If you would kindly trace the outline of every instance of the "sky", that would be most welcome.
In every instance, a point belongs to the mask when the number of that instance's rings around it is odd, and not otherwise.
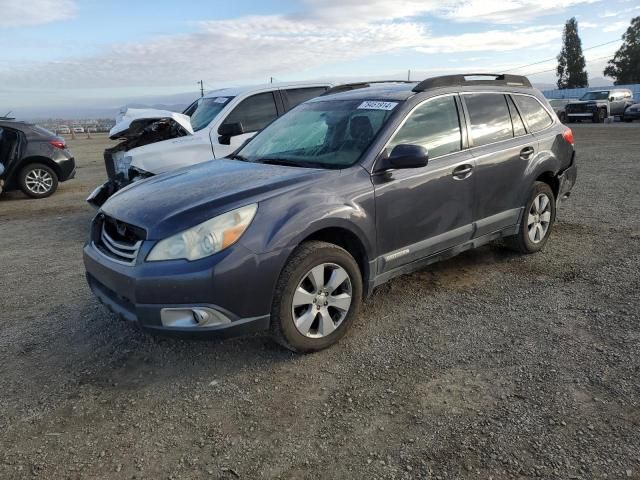
[[[603,77],[602,69],[621,43],[620,38],[634,17],[640,15],[640,0],[265,0],[255,1],[173,0],[135,1],[109,0],[0,0],[0,110],[94,103],[104,105],[131,99],[198,91],[197,81],[203,79],[207,88],[269,82],[270,76],[279,81],[327,79],[405,78],[410,68],[414,80],[434,75],[461,72],[506,72],[526,74],[536,83],[555,83],[555,56],[560,52],[563,23],[572,16],[577,17],[590,78]]]

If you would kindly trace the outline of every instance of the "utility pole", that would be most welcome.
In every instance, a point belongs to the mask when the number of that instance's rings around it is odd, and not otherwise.
[[[204,97],[204,87],[203,80],[199,80],[197,83],[200,85],[201,97]]]
[[[270,82],[272,85],[273,81],[273,77],[270,77]]]
[[[408,70],[407,81],[410,81],[410,73],[411,73],[410,69]]]

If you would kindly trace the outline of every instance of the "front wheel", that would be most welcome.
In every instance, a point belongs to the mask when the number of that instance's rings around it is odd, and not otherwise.
[[[607,113],[606,109],[602,108],[600,108],[594,115],[593,122],[596,123],[604,123]]]
[[[271,332],[276,341],[292,351],[303,353],[321,350],[333,344],[343,337],[358,314],[362,301],[362,277],[357,263],[347,251],[333,244],[317,241],[304,242],[297,248],[289,259],[278,281],[271,312]]]
[[[521,253],[534,253],[543,249],[549,237],[555,219],[556,211],[555,197],[552,190],[549,185],[543,182],[535,182],[534,187],[525,207],[522,221],[517,234],[511,237],[505,239],[507,246]]]
[[[46,165],[38,163],[34,163],[29,165],[22,169],[19,176],[19,184],[22,191],[27,195],[33,198],[44,198],[50,196],[56,191],[58,184],[58,178],[56,174],[51,168]]]

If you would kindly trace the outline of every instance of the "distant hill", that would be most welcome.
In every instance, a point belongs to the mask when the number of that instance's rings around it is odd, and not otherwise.
[[[198,93],[187,93],[161,96],[134,98],[115,100],[97,100],[94,105],[80,103],[74,106],[26,107],[13,110],[12,115],[19,119],[34,121],[53,118],[62,118],[70,120],[101,118],[115,118],[120,111],[127,108],[152,108],[180,112],[199,97]]]

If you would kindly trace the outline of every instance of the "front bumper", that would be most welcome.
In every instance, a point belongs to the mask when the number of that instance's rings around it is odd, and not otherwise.
[[[120,187],[113,180],[109,180],[92,191],[86,200],[89,204],[96,208],[100,208],[104,204],[108,198],[114,194]]]
[[[270,324],[271,301],[277,275],[268,273],[276,271],[269,266],[271,262],[269,254],[266,259],[254,254],[238,244],[220,253],[204,259],[192,262],[183,261],[149,262],[138,261],[135,265],[122,265],[112,261],[90,242],[85,245],[83,255],[88,284],[96,297],[112,311],[128,321],[136,322],[145,330],[160,334],[193,338],[230,337],[268,329]],[[229,322],[216,325],[201,326],[194,321],[192,325],[166,325],[166,310],[189,310],[198,307],[215,311]],[[153,242],[146,241],[140,250],[140,257],[144,258],[148,254]]]

